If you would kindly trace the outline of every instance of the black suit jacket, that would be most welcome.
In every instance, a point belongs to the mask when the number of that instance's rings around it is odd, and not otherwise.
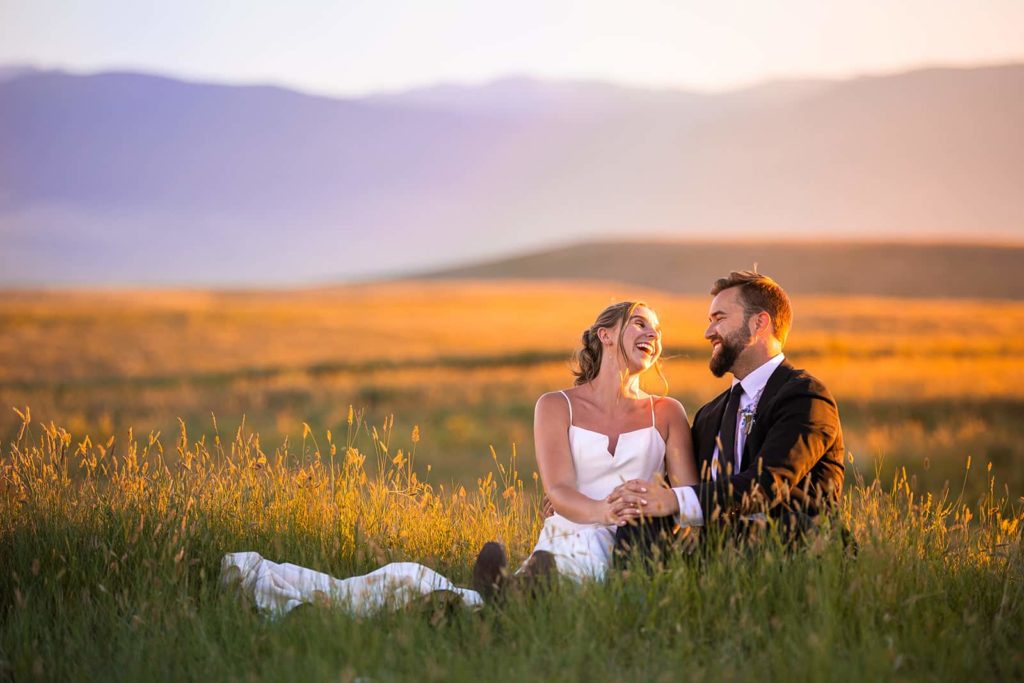
[[[825,386],[814,377],[784,361],[771,375],[759,399],[753,423],[745,441],[739,471],[728,474],[720,470],[716,481],[711,480],[712,459],[729,393],[725,391],[700,409],[695,416],[693,427],[694,447],[702,482],[695,487],[705,519],[709,521],[718,514],[729,514],[737,510],[745,494],[760,498],[772,515],[795,509],[814,516],[835,504],[841,495],[844,476],[844,447],[841,426],[835,400]]]

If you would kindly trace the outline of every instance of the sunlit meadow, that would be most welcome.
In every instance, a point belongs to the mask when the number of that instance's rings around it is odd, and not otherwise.
[[[787,551],[770,539],[754,546],[672,558],[653,576],[637,569],[599,585],[561,586],[549,594],[475,612],[424,603],[359,619],[325,604],[274,621],[261,617],[236,595],[218,587],[218,561],[225,551],[248,549],[341,576],[363,573],[392,560],[420,560],[466,585],[476,549],[487,539],[502,539],[516,562],[525,556],[539,527],[535,482],[520,480],[514,460],[494,459],[491,471],[470,487],[434,485],[416,475],[417,430],[399,436],[389,424],[366,425],[357,413],[341,435],[305,429],[301,442],[270,448],[245,426],[232,435],[194,439],[184,426],[166,442],[152,434],[102,444],[76,440],[61,427],[34,424],[25,413],[21,431],[5,452],[0,492],[0,536],[3,552],[0,675],[14,680],[47,679],[179,680],[184,679],[446,680],[495,679],[747,680],[751,677],[845,680],[891,678],[1012,680],[1024,674],[1020,638],[1024,624],[1024,514],[997,492],[986,471],[962,472],[985,480],[988,493],[972,501],[956,491],[916,497],[904,477],[866,482],[856,476],[845,497],[839,522],[851,530],[857,545],[844,544],[836,529],[822,528],[804,551]]]
[[[528,554],[540,524],[530,431],[535,396],[570,383],[566,359],[582,328],[612,298],[644,297],[660,312],[665,328],[669,390],[691,411],[724,387],[708,373],[702,334],[707,301],[605,284],[437,283],[278,293],[23,293],[0,302],[0,432],[0,680],[66,679],[499,680],[723,680],[1018,679],[1024,676],[1024,518],[1019,415],[1024,404],[1024,305],[1010,302],[811,299],[800,301],[788,355],[826,381],[838,398],[851,452],[847,491],[836,528],[822,528],[802,552],[787,551],[770,539],[751,547],[674,557],[654,576],[635,570],[599,585],[561,586],[548,595],[475,612],[424,603],[359,619],[326,605],[270,621],[218,584],[219,560],[225,552],[247,550],[346,577],[394,560],[422,561],[467,586],[474,557],[483,541],[501,539],[516,563]],[[856,544],[842,542],[839,526],[849,528]]]
[[[244,418],[270,444],[301,438],[303,422],[321,430],[342,430],[349,404],[364,409],[375,424],[392,415],[400,432],[419,425],[424,438],[419,459],[440,480],[471,484],[491,467],[490,446],[505,458],[516,445],[524,473],[533,473],[532,408],[539,394],[570,383],[567,360],[582,330],[609,301],[642,298],[657,308],[664,326],[669,390],[691,413],[726,386],[707,371],[708,348],[702,337],[709,298],[676,296],[615,283],[507,282],[455,281],[381,284],[316,290],[232,292],[181,291],[8,293],[0,304],[0,438],[9,442],[21,424],[11,407],[31,406],[37,420],[61,424],[77,438],[124,438],[126,431],[173,433],[182,417],[195,435],[211,435],[211,414],[217,414],[223,430],[234,431]],[[1024,495],[1024,445],[1018,426],[1024,403],[1024,308],[1020,302],[800,297],[787,353],[791,360],[823,379],[839,400],[848,445],[862,474],[869,477],[879,462],[887,478],[905,465],[917,474],[918,491],[936,491],[956,480],[966,456],[992,467],[1011,495]],[[655,379],[648,388],[659,393],[665,390]]]

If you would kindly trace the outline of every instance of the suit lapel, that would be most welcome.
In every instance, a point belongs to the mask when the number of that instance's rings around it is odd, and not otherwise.
[[[775,396],[790,378],[794,370],[793,366],[789,362],[784,360],[773,372],[765,386],[758,401],[754,418],[754,424],[757,425],[762,419]],[[752,448],[760,447],[759,443],[755,446],[751,437],[755,432],[751,432],[745,442],[741,459],[741,469],[745,469],[748,465],[750,452]]]

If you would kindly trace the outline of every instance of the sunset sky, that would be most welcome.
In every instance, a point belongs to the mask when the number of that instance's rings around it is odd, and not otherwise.
[[[523,0],[512,2],[382,0],[339,2],[304,0],[281,2],[242,0],[158,2],[150,0],[0,0],[0,64],[27,64],[83,71],[138,70],[223,82],[280,84],[328,94],[352,95],[448,82],[479,82],[514,74],[563,79],[596,79],[635,85],[713,90],[731,88],[767,79],[810,76],[831,77],[897,71],[924,65],[961,65],[1024,60],[1024,3],[1019,0],[841,0],[717,1]]]

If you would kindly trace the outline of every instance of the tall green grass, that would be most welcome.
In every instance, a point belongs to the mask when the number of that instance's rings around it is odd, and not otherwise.
[[[279,621],[268,621],[218,586],[219,560],[225,552],[247,550],[343,576],[366,572],[390,560],[420,560],[465,585],[477,550],[485,540],[502,539],[515,562],[527,555],[540,526],[536,482],[522,482],[513,459],[494,458],[494,470],[471,487],[434,485],[416,462],[418,431],[397,435],[390,420],[372,427],[353,414],[341,436],[306,427],[301,440],[268,448],[244,424],[231,435],[191,438],[183,422],[177,436],[77,442],[60,426],[34,424],[26,413],[19,434],[4,448],[0,484],[0,680],[375,680],[792,680],[941,679],[1010,680],[1024,677],[1024,557],[1021,502],[1008,500],[989,479],[983,496],[964,496],[960,484],[943,494],[918,496],[902,469],[892,480],[852,478],[839,515],[858,541],[856,555],[826,528],[800,551],[788,551],[770,540],[748,547],[670,558],[662,571],[618,573],[602,584],[566,585],[533,600],[515,600],[500,608],[447,611],[425,603],[360,619],[326,606],[301,609]],[[964,478],[986,477],[966,467]]]

